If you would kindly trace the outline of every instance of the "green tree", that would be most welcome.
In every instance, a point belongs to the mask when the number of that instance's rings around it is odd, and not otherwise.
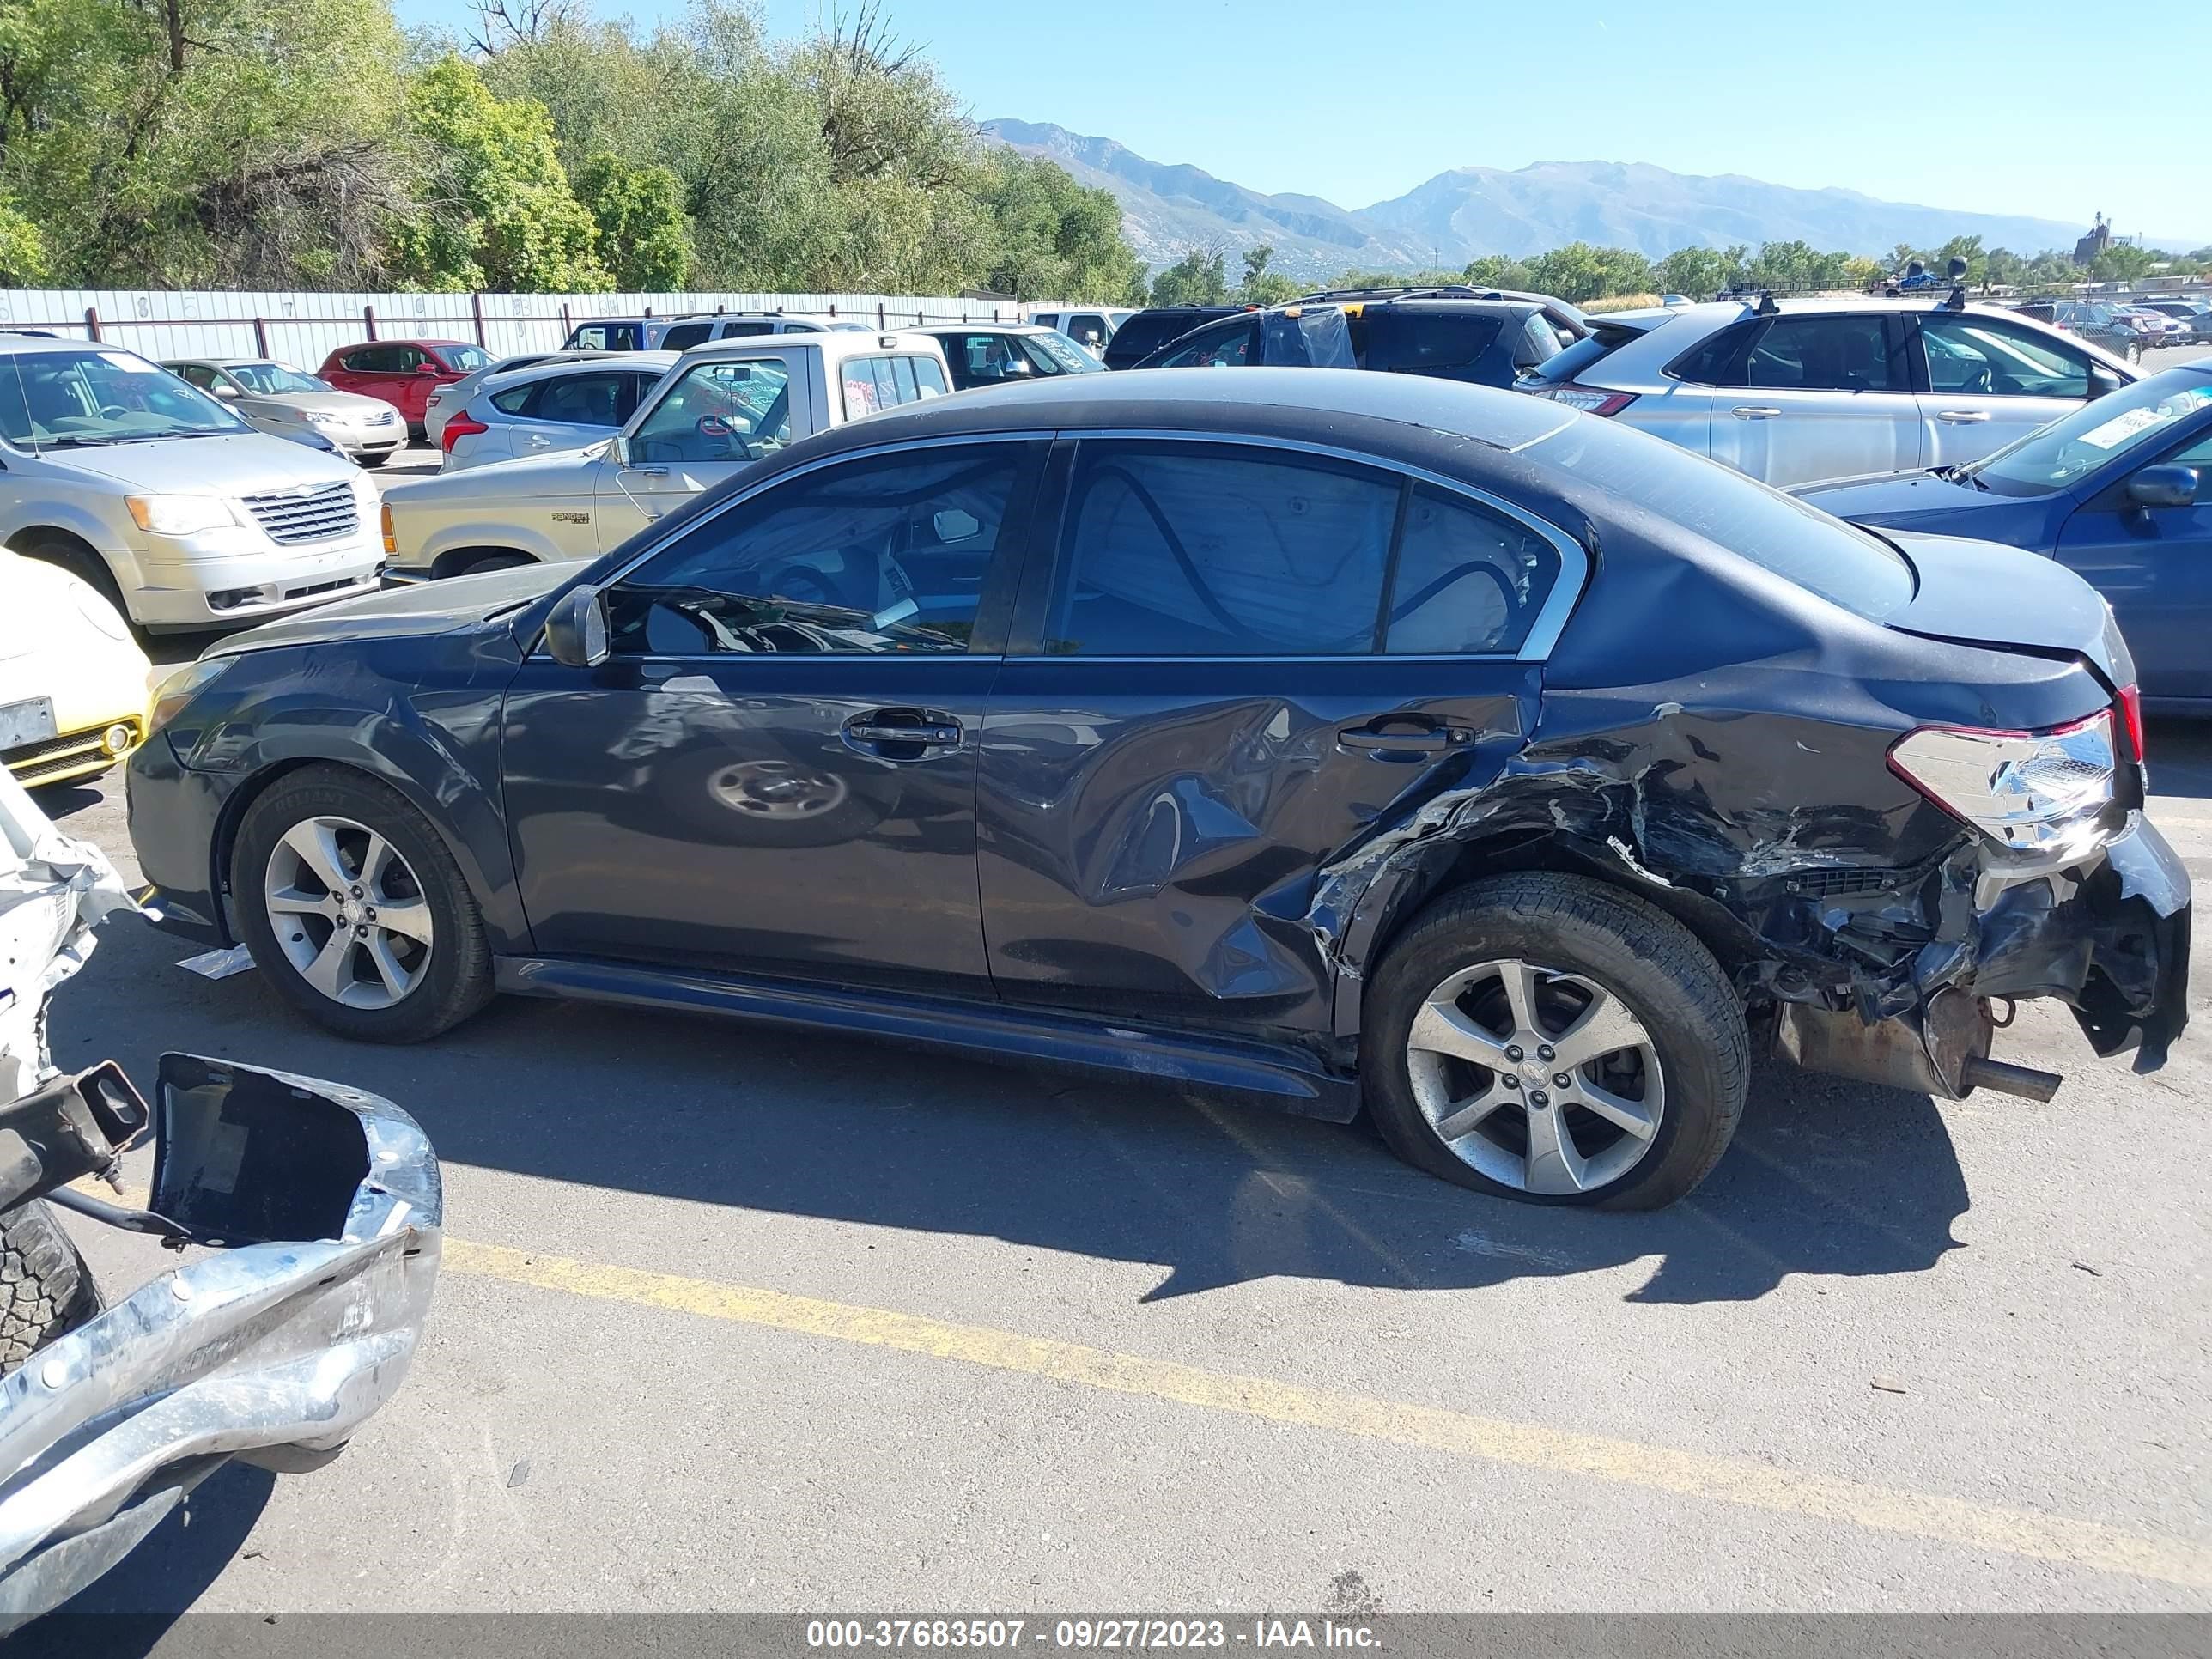
[[[1267,269],[1276,252],[1271,244],[1261,243],[1246,247],[1242,255],[1245,273],[1237,296],[1244,304],[1271,306],[1286,303],[1305,290],[1285,274]]]
[[[993,243],[983,275],[986,287],[1024,299],[1079,298],[1099,303],[1144,303],[1145,286],[1141,265],[1122,233],[1121,207],[1109,191],[1083,186],[1050,160],[1005,150],[987,157],[980,198],[992,216]]]
[[[384,240],[393,216],[408,209],[408,157],[392,138],[391,112],[398,102],[403,44],[387,7],[333,0],[11,0],[0,6],[0,196],[34,210],[46,276],[81,286],[283,286],[307,265],[345,285],[368,286],[382,274]]]
[[[11,204],[0,200],[0,283],[21,286],[35,282],[44,275],[46,268],[45,242],[37,227]]]
[[[1601,246],[1578,241],[1539,255],[1527,262],[1530,289],[1574,302],[1609,295],[1641,293],[1651,290],[1656,278],[1650,263],[1633,250]]]
[[[1724,250],[1698,246],[1683,247],[1668,254],[1657,263],[1653,275],[1659,291],[1680,294],[1694,300],[1708,299],[1741,283],[1748,256],[1748,248],[1740,245]]]
[[[494,96],[476,69],[450,53],[418,73],[409,90],[403,117],[406,131],[432,158],[422,188],[422,207],[398,239],[410,278],[431,287],[526,292],[583,291],[611,288],[612,279],[596,255],[599,228],[573,190],[555,149],[550,118],[543,106],[526,100],[504,102]]]
[[[574,176],[575,193],[591,215],[599,233],[598,252],[617,287],[632,291],[661,291],[682,289],[690,267],[691,252],[681,181],[666,167],[630,162],[604,151],[588,157]]]
[[[1224,249],[1216,246],[1192,250],[1153,278],[1149,301],[1153,307],[1219,305],[1228,302],[1229,289],[1226,277]]]
[[[1534,291],[1534,277],[1528,264],[1505,255],[1485,255],[1470,260],[1461,273],[1445,280],[1465,283],[1478,287]]]

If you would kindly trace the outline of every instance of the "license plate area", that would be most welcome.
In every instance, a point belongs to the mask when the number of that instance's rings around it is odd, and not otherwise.
[[[58,727],[52,698],[41,696],[0,705],[0,751],[52,739],[58,735]]]

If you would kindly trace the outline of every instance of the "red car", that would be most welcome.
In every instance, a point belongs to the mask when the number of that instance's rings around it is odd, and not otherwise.
[[[455,382],[490,363],[489,355],[478,345],[448,339],[380,340],[343,348],[331,353],[319,371],[319,377],[337,389],[379,398],[397,407],[409,424],[411,437],[423,436],[426,400],[434,388]]]

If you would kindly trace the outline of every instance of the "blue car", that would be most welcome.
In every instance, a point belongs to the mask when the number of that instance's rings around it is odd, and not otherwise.
[[[1831,514],[1866,526],[2005,543],[2055,560],[2081,574],[2109,601],[2136,659],[2145,707],[2154,712],[2212,716],[2212,362],[2200,361],[2169,369],[2086,404],[1972,465],[1806,484],[1794,493]]]

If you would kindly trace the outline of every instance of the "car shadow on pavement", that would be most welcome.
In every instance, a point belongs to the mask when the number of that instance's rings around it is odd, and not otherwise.
[[[1631,1297],[1669,1304],[1751,1300],[1794,1273],[1862,1275],[1923,1272],[1955,1245],[1951,1224],[1970,1201],[1942,1115],[1929,1097],[1760,1067],[1736,1145],[1696,1194],[1666,1211],[1628,1215],[1522,1205],[1462,1190],[1399,1164],[1364,1123],[1340,1127],[1124,1084],[654,1012],[507,998],[433,1043],[404,1048],[350,1044],[318,1030],[283,1006],[257,972],[210,983],[173,966],[187,948],[131,917],[109,922],[90,963],[52,1004],[56,1060],[73,1068],[112,1053],[143,1078],[164,1048],[185,1048],[333,1079],[387,1096],[420,1118],[444,1161],[603,1188],[929,1233],[994,1237],[1024,1246],[1167,1267],[1150,1300],[1279,1275],[1407,1288],[1462,1288],[1660,1261]],[[746,1261],[695,1261],[690,1271],[744,1280]],[[499,1242],[568,1250],[574,1241],[514,1238]],[[471,1218],[459,1208],[449,1224],[470,1237]]]
[[[19,1640],[76,1659],[135,1659],[155,1651],[163,1638],[234,1560],[252,1531],[271,1493],[276,1477],[267,1471],[234,1462],[219,1468],[204,1480],[131,1552],[125,1569],[112,1571],[23,1632]]]

